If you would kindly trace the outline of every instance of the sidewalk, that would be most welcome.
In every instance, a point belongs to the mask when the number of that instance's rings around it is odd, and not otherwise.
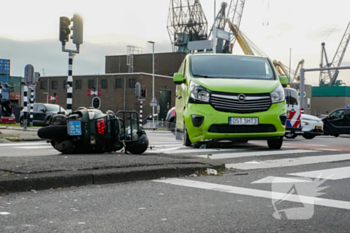
[[[65,187],[112,183],[141,180],[156,179],[164,177],[177,177],[189,175],[195,173],[204,172],[208,168],[216,169],[219,172],[225,169],[225,165],[220,162],[209,159],[196,159],[180,156],[168,156],[160,154],[151,154],[135,155],[119,152],[115,153],[78,155],[60,155],[28,157],[0,157],[0,193],[16,192],[36,190],[53,189]]]
[[[191,158],[178,155],[166,155],[148,152],[142,155],[126,154],[121,152],[100,154],[89,154],[67,155],[59,154],[53,151],[51,156],[27,156],[15,157],[10,155],[7,157],[0,157],[0,195],[3,193],[35,190],[39,190],[96,184],[102,184],[141,180],[154,179],[165,177],[177,177],[189,175],[197,172],[204,172],[208,167],[220,171],[225,169],[225,164],[211,159]],[[35,141],[42,140],[37,135],[38,128],[29,128],[26,132],[19,127],[0,127],[0,143],[12,143],[22,141]],[[156,136],[153,140],[157,140]]]
[[[31,128],[29,127],[28,126],[27,131],[22,131],[24,130],[20,127],[16,127],[0,126],[0,133],[1,131],[0,138],[0,143],[4,143],[14,141],[38,141],[43,140],[45,139],[40,139],[37,135],[37,130],[40,128],[35,127]]]

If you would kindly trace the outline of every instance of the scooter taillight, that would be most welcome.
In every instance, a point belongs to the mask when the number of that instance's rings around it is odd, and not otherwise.
[[[97,121],[97,128],[98,134],[104,135],[105,133],[105,129],[106,127],[104,119],[100,119],[98,120]]]

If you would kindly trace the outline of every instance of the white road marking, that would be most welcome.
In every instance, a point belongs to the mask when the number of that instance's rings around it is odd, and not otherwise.
[[[46,140],[45,142],[27,142],[21,143],[23,142],[19,143],[4,143],[0,144],[0,148],[2,146],[20,146],[35,145],[40,145],[47,144]]]
[[[24,149],[43,149],[54,148],[51,146],[24,146],[22,147],[15,147],[13,148]]]
[[[306,182],[310,182],[309,180],[305,180],[300,178],[291,178],[281,177],[269,176],[262,179],[252,182],[252,184],[271,184],[273,181],[275,184],[277,180],[278,182],[279,183],[295,183]]]
[[[260,156],[273,155],[277,155],[282,154],[280,155],[289,154],[295,154],[315,152],[317,151],[313,150],[281,150],[275,151],[265,150],[263,151],[258,151],[235,153],[228,153],[218,154],[214,154],[209,158],[214,159],[223,159],[234,158],[245,157]],[[203,156],[201,155],[197,157],[201,157],[206,158],[207,156],[208,155]]]
[[[155,148],[151,150],[152,149],[146,149],[148,150],[144,153],[163,153],[167,151],[171,151],[176,150],[181,148],[183,147],[172,147],[170,148],[165,148],[163,149]]]
[[[226,164],[226,168],[234,168],[244,170],[257,169],[270,168],[283,167],[294,166],[310,164],[323,163],[328,162],[341,161],[350,160],[350,154],[340,154],[336,155],[332,155],[314,156],[305,157],[293,158],[289,158],[277,160],[269,160],[261,161],[260,164],[237,163],[235,164]]]
[[[339,149],[330,149],[322,148],[318,148],[318,150],[327,151],[342,151]]]
[[[241,149],[185,149],[183,150],[171,151],[167,153],[179,153],[177,154],[186,153],[198,153],[198,152],[202,154],[205,154],[206,155],[205,158],[207,155],[208,153],[213,152],[220,152],[231,151],[233,152],[239,150],[243,150]]]
[[[350,167],[339,167],[341,168],[336,168],[320,170],[304,172],[296,173],[291,173],[287,175],[290,175],[303,177],[316,178],[323,179],[334,180],[350,178]]]
[[[270,199],[274,198],[276,200],[281,200],[285,197],[286,193],[273,192],[262,190],[246,188],[224,185],[202,182],[195,181],[182,179],[172,178],[173,179],[156,180],[152,180],[155,182],[176,185],[186,187],[215,191],[248,196],[265,198]],[[322,206],[343,209],[350,210],[350,202],[322,198],[291,194],[288,198],[288,201],[305,204],[317,205]],[[303,202],[299,201],[303,199]]]

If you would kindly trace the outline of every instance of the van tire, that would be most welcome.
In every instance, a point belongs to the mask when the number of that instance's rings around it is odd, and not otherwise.
[[[189,136],[187,130],[186,124],[184,123],[183,138],[183,145],[186,146],[191,146],[192,144],[189,138]]]
[[[283,141],[283,137],[278,138],[280,139],[272,139],[267,141],[269,149],[280,149],[282,147]]]
[[[308,134],[303,134],[303,137],[306,139],[311,139],[315,138],[316,135]]]

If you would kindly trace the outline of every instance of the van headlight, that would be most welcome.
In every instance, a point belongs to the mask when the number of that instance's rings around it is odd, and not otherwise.
[[[207,89],[196,83],[192,81],[190,85],[190,89],[191,93],[190,95],[192,100],[194,100],[196,103],[197,101],[204,102],[209,102],[210,98],[210,91]]]
[[[285,100],[285,93],[283,88],[280,84],[275,90],[270,93],[272,103],[277,103],[286,101]]]

